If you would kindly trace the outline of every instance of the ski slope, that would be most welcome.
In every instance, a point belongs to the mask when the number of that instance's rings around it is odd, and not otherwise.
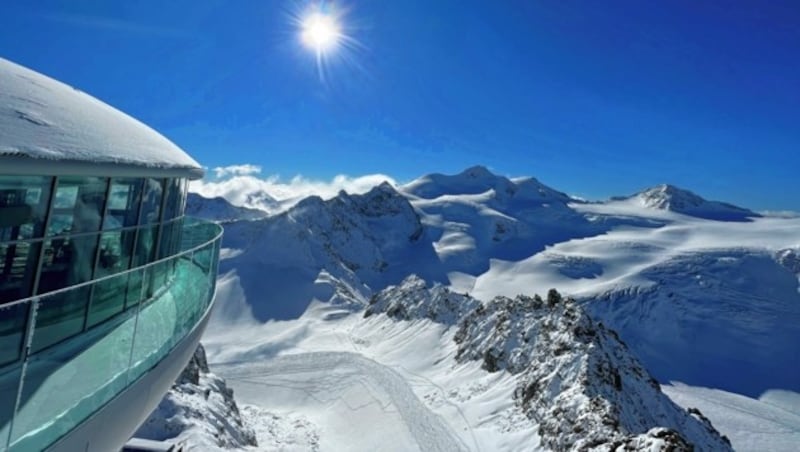
[[[332,448],[339,443],[345,448],[361,450],[385,449],[388,443],[401,450],[454,452],[467,449],[442,419],[426,407],[417,397],[404,378],[394,370],[362,355],[350,352],[312,352],[279,356],[265,363],[217,364],[216,368],[236,389],[240,397],[254,403],[272,407],[287,405],[293,410],[304,409],[325,413],[307,416],[315,423],[325,425],[326,435],[321,438],[321,447]]]

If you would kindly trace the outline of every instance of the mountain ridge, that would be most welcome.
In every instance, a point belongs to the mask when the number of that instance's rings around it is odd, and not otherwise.
[[[661,391],[658,383],[639,363],[615,332],[592,320],[576,302],[551,290],[546,300],[536,296],[498,297],[484,304],[467,295],[454,293],[439,285],[427,289],[423,280],[411,275],[398,286],[390,286],[372,297],[364,317],[382,314],[400,320],[428,319],[458,328],[454,338],[459,347],[455,359],[459,361],[481,361],[488,372],[507,371],[517,376],[518,381],[514,396],[517,404],[538,427],[545,444],[554,450],[615,450],[619,447],[629,450],[732,450],[729,442],[698,412],[687,412],[670,401]]]

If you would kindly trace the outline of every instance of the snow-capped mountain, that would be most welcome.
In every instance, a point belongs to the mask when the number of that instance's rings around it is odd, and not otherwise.
[[[709,201],[690,191],[667,184],[661,184],[638,193],[627,199],[632,199],[648,208],[666,210],[700,218],[723,221],[746,221],[751,218],[761,216],[747,209],[735,206],[727,203],[715,201]]]
[[[800,249],[800,219],[749,216],[704,218],[697,213],[709,205],[692,201],[674,202],[648,205],[638,197],[593,204],[574,199],[531,178],[508,179],[477,166],[454,176],[429,175],[397,188],[384,184],[363,195],[340,194],[333,199],[307,198],[285,212],[252,221],[234,221],[227,224],[218,287],[218,304],[206,339],[212,360],[247,362],[311,350],[362,353],[382,349],[378,342],[392,343],[392,354],[369,355],[380,363],[408,366],[440,383],[466,373],[480,379],[473,369],[439,374],[437,361],[405,362],[404,354],[420,353],[403,345],[425,340],[428,335],[395,343],[383,330],[402,336],[428,324],[417,321],[390,326],[371,317],[363,324],[380,329],[367,332],[349,315],[368,308],[371,297],[388,286],[400,284],[408,275],[417,274],[425,284],[438,283],[450,292],[430,292],[431,303],[392,302],[383,309],[434,324],[443,323],[443,312],[458,318],[473,308],[469,300],[489,301],[497,296],[514,297],[553,287],[578,301],[584,312],[618,333],[633,355],[662,385],[675,380],[690,385],[718,388],[749,397],[755,403],[764,391],[800,392],[800,359],[793,345],[800,339],[799,259]],[[762,433],[738,428],[723,430],[737,447]],[[505,421],[481,427],[467,414],[468,429],[502,430],[518,421]],[[467,399],[457,402],[465,414],[478,409]],[[280,364],[299,370],[305,361],[298,359]],[[497,449],[505,437],[487,433],[500,442],[482,445]],[[245,367],[228,367],[222,372],[246,373]],[[726,417],[712,417],[712,422],[728,426]],[[470,293],[468,298],[457,298],[453,292]],[[357,329],[368,339],[352,338]],[[525,442],[527,448],[548,447]],[[355,369],[363,365],[346,358]],[[497,394],[510,387],[499,384]],[[254,388],[249,396],[260,398]],[[702,209],[686,210],[688,204]]]
[[[456,175],[433,174],[424,176],[403,186],[403,191],[418,198],[433,199],[448,195],[462,196],[467,195],[479,195],[492,191],[496,200],[500,202],[507,201],[511,199],[522,202],[540,203],[559,203],[564,204],[575,200],[563,193],[555,190],[541,183],[533,177],[520,178],[512,180],[492,173],[486,168],[482,166],[473,166]]]
[[[366,317],[382,313],[401,320],[428,319],[459,327],[453,338],[459,347],[455,358],[460,361],[479,361],[488,372],[506,371],[515,375],[517,380],[514,398],[526,415],[536,424],[545,445],[555,450],[666,450],[731,450],[730,445],[699,412],[689,412],[675,405],[660,389],[658,382],[650,376],[615,333],[592,320],[574,300],[564,298],[553,289],[546,298],[519,296],[513,299],[498,297],[484,304],[468,296],[454,293],[439,285],[429,290],[421,279],[411,276],[400,285],[387,288],[374,296],[365,312]]]
[[[232,272],[246,281],[235,289],[241,295],[235,316],[243,309],[251,310],[257,320],[298,318],[312,300],[333,301],[343,304],[363,305],[373,290],[401,280],[415,269],[421,269],[427,277],[444,279],[445,275],[437,266],[438,262],[432,244],[422,240],[423,228],[420,218],[406,198],[385,182],[363,195],[350,195],[343,192],[333,199],[325,201],[318,197],[306,198],[284,213],[258,220],[231,224],[226,227],[225,246],[238,250],[221,262],[221,274]],[[262,299],[261,303],[240,304],[253,299]],[[227,308],[222,308],[219,315],[225,315]],[[231,280],[223,279],[223,287]]]

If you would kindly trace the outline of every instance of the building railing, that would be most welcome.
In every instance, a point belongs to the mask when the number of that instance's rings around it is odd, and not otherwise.
[[[0,353],[23,344],[19,359],[0,368],[0,450],[24,451],[44,449],[72,430],[160,362],[197,325],[209,308],[214,295],[222,228],[216,224],[187,218],[182,228],[181,249],[178,253],[142,266],[55,291],[0,305]]]

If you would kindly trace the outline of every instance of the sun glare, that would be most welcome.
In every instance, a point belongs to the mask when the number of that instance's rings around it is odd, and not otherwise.
[[[351,9],[341,3],[328,0],[310,0],[310,4],[305,2],[306,7],[301,7],[289,12],[290,21],[294,26],[298,44],[313,57],[319,78],[322,82],[327,84],[328,72],[334,65],[347,69],[363,70],[357,59],[359,52],[365,51],[366,47],[351,34],[356,28],[347,19]]]
[[[341,35],[339,26],[335,19],[331,15],[320,12],[313,12],[303,20],[302,25],[301,39],[305,45],[319,53],[324,53],[333,49],[338,42]]]

